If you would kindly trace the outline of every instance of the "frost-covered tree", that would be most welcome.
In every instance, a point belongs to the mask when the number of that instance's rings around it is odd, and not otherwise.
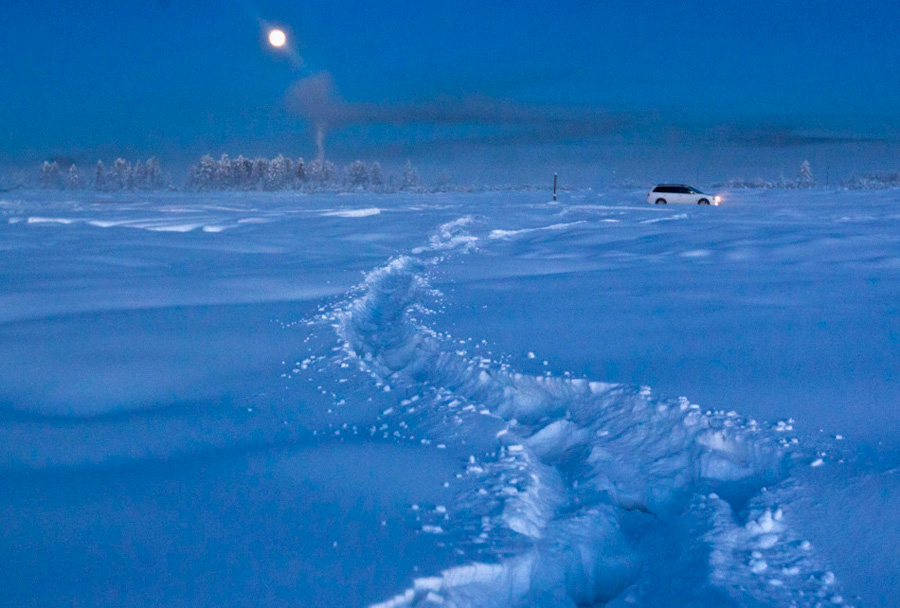
[[[231,160],[227,154],[223,153],[220,158],[216,163],[214,183],[217,189],[230,189],[234,187],[234,167]]]
[[[337,170],[335,165],[331,161],[325,160],[322,164],[322,168],[321,175],[323,183],[327,184],[331,184],[336,181],[337,175]]]
[[[308,180],[307,171],[307,167],[302,157],[300,157],[295,161],[294,166],[294,177],[297,183],[300,184]]]
[[[146,164],[140,161],[135,161],[132,167],[132,189],[137,190],[149,190],[149,186],[147,182]]]
[[[814,185],[814,181],[810,164],[808,160],[804,160],[799,167],[797,182],[800,187],[810,187]]]
[[[80,173],[75,164],[72,164],[66,173],[65,178],[65,184],[67,189],[74,190],[82,188],[82,179]]]
[[[211,188],[214,184],[216,169],[216,164],[211,155],[204,155],[200,160],[194,171],[194,183],[195,187],[201,190],[206,190]]]
[[[237,189],[247,189],[249,184],[250,174],[252,170],[252,161],[246,159],[240,154],[236,159],[232,160],[231,174],[232,182]]]
[[[351,188],[365,188],[369,182],[369,173],[362,161],[357,160],[347,166],[344,173],[346,182]]]
[[[126,190],[135,190],[136,188],[135,176],[134,169],[134,165],[130,162],[126,160],[125,187]]]
[[[333,163],[327,160],[321,161],[317,159],[311,162],[308,167],[309,180],[318,186],[325,186],[333,183],[336,177],[336,169]]]
[[[129,162],[122,158],[118,158],[114,161],[113,168],[113,186],[115,190],[119,191],[131,189],[132,183],[132,169]]]
[[[400,190],[409,191],[421,189],[421,182],[417,172],[409,159],[404,167],[401,177],[400,186]]]
[[[103,191],[107,190],[107,178],[105,166],[101,159],[98,161],[95,167],[93,179],[93,188],[97,191]]]
[[[281,189],[281,184],[284,174],[283,156],[279,155],[270,160],[268,164],[266,173],[263,177],[263,188],[266,190],[277,190]]]
[[[379,188],[384,186],[385,180],[380,164],[376,161],[370,166],[369,171],[369,178],[372,185]]]
[[[259,157],[253,161],[248,187],[251,189],[257,189],[263,187],[269,168],[269,160],[265,158]]]
[[[254,165],[254,161],[249,158],[243,158],[243,170],[246,175],[246,178],[242,185],[242,189],[248,190],[253,188],[252,178]]]
[[[199,190],[208,190],[213,187],[216,173],[216,162],[209,154],[202,156],[199,162],[192,170],[189,179],[189,184],[191,188]]]
[[[52,162],[46,161],[42,164],[41,171],[40,182],[42,188],[58,188],[60,184],[60,169],[58,163],[55,161]]]
[[[307,170],[308,178],[310,182],[317,184],[321,183],[322,179],[322,162],[317,159],[309,163]]]
[[[160,190],[165,188],[166,184],[166,180],[162,173],[159,161],[156,157],[152,157],[146,161],[145,168],[147,188],[150,190]]]
[[[284,162],[285,168],[284,188],[289,189],[293,187],[294,177],[294,164],[291,159],[286,157]]]
[[[266,190],[280,190],[284,189],[288,186],[292,176],[290,161],[280,154],[269,163],[264,185]]]

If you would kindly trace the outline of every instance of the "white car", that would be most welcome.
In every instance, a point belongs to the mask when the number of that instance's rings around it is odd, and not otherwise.
[[[692,204],[710,205],[710,204],[718,206],[721,202],[721,197],[717,195],[712,195],[706,194],[695,188],[680,184],[660,184],[647,194],[647,202],[651,204],[683,203]]]

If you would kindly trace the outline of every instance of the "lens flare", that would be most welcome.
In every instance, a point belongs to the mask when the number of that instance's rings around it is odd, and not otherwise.
[[[284,46],[286,42],[286,35],[282,30],[278,29],[274,29],[269,32],[268,38],[269,42],[273,47],[280,48]]]

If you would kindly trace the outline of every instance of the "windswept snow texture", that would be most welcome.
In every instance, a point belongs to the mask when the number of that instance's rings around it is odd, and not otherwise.
[[[900,194],[827,191],[726,193],[722,208],[646,206],[643,191],[574,192],[551,204],[542,193],[310,196],[281,194],[149,195],[130,198],[28,193],[0,199],[0,507],[6,518],[0,537],[0,605],[193,606],[788,606],[900,604],[900,457],[898,369],[900,362]]]

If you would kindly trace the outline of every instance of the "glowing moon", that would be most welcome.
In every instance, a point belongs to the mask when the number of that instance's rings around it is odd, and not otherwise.
[[[269,32],[268,39],[270,44],[274,47],[279,48],[284,46],[286,42],[286,35],[282,30],[278,29],[274,29]]]

